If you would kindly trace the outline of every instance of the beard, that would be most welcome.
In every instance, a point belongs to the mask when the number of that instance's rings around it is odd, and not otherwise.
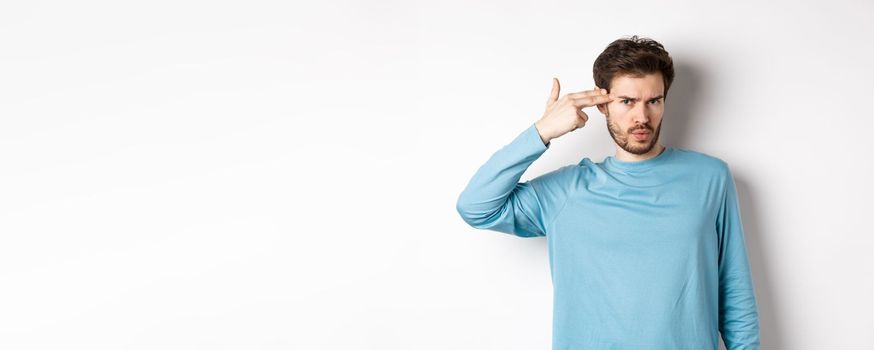
[[[652,150],[657,143],[662,123],[659,123],[658,127],[653,130],[650,125],[647,124],[634,126],[625,132],[621,131],[618,126],[613,123],[609,117],[607,117],[607,124],[608,130],[615,143],[624,150],[632,154],[642,155]],[[650,138],[644,142],[639,142],[635,140],[629,141],[631,134],[639,130],[648,130],[651,134]]]

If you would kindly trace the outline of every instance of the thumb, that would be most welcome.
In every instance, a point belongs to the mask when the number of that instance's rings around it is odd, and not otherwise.
[[[553,79],[553,83],[549,99],[547,101],[547,105],[548,105],[553,102],[557,101],[560,91],[560,85],[558,79],[554,77]]]

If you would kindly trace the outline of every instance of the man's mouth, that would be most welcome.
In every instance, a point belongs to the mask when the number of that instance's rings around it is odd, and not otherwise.
[[[635,131],[632,133],[636,140],[638,140],[638,141],[647,139],[649,137],[650,133],[648,130],[637,130],[639,131]]]

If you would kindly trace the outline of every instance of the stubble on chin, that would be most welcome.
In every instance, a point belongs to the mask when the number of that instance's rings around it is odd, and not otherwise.
[[[607,123],[608,131],[616,144],[626,151],[633,154],[640,155],[645,154],[653,149],[657,141],[660,131],[661,124],[652,132],[652,136],[647,143],[639,146],[638,147],[636,142],[629,145],[629,134],[626,132],[622,132],[616,125],[612,123],[608,116]]]

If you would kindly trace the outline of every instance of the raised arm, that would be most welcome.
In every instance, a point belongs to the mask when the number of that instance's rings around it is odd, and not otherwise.
[[[543,143],[536,127],[533,123],[512,141],[493,154],[486,163],[479,168],[458,198],[456,208],[463,220],[471,226],[480,229],[489,229],[524,237],[546,236],[546,232],[545,197],[539,195],[530,181],[519,183],[521,177],[528,167],[548,149],[549,145]]]
[[[605,89],[596,89],[564,95],[559,99],[560,87],[559,82],[555,77],[543,116],[509,143],[492,155],[488,161],[480,167],[458,198],[456,208],[464,221],[475,228],[492,230],[524,237],[546,236],[552,213],[559,211],[567,196],[569,180],[566,176],[571,175],[575,165],[569,165],[525,182],[518,182],[525,170],[549,148],[551,140],[584,126],[589,116],[580,109],[605,103],[612,100]]]

